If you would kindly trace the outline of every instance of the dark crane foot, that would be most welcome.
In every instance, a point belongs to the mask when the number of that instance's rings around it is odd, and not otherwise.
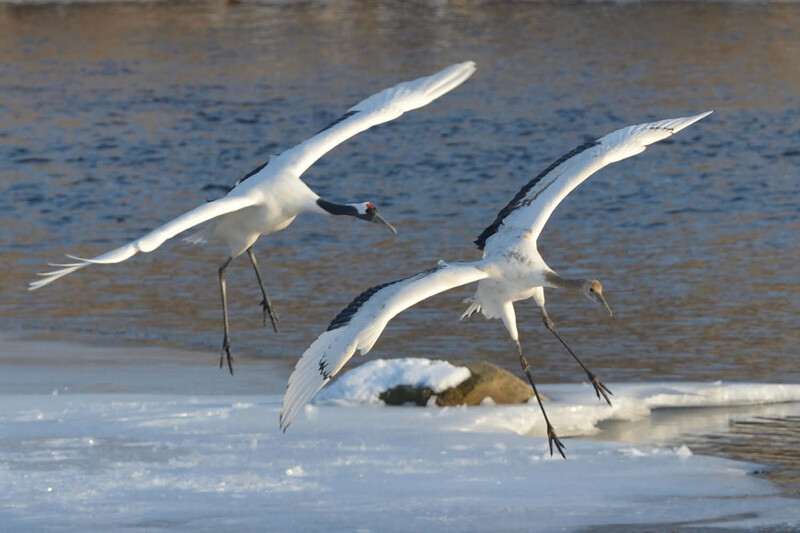
[[[223,341],[222,352],[220,358],[220,368],[222,370],[225,359],[227,359],[227,363],[230,374],[232,375],[234,374],[233,367],[233,358],[231,352],[229,339],[226,335]]]
[[[554,429],[548,421],[547,426],[547,430],[548,442],[550,450],[550,455],[553,456],[553,449],[554,445],[562,457],[562,458],[566,459],[564,448],[566,447],[560,440],[557,436]]]
[[[601,399],[601,394],[603,398],[608,404],[610,406],[612,405],[608,395],[614,395],[602,382],[594,373],[588,372],[588,377],[595,390],[598,399]]]
[[[278,330],[277,324],[280,320],[276,312],[272,308],[270,304],[266,299],[262,299],[260,304],[262,307],[262,324],[265,328],[267,324],[267,317],[270,321],[275,334]]]
[[[534,395],[541,410],[544,420],[546,424],[548,441],[551,457],[553,454],[553,447],[555,446],[562,458],[566,459],[564,450],[565,446],[557,436],[553,427],[548,418],[541,398],[538,392],[530,370],[530,364],[524,356],[521,346],[517,340],[516,345],[522,368],[528,379],[533,391]]]

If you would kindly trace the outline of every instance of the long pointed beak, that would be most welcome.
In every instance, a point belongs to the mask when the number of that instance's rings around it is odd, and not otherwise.
[[[606,301],[603,295],[599,293],[596,295],[602,304],[608,312],[610,316],[614,316],[612,310]]]
[[[394,234],[397,234],[397,230],[387,221],[379,214],[375,213],[373,221],[375,223],[381,223],[388,227]]]

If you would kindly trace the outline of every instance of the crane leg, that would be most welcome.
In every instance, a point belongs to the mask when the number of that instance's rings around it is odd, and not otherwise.
[[[533,379],[529,363],[524,355],[519,341],[515,341],[521,365],[530,383],[546,423],[548,441],[551,457],[553,454],[553,449],[554,445],[563,458],[566,458],[564,450],[565,446],[558,438],[552,425],[549,420]]]
[[[220,359],[220,368],[222,368],[224,358],[227,357],[227,362],[230,374],[233,375],[233,359],[231,354],[229,334],[229,324],[227,302],[226,277],[226,269],[232,261],[232,257],[228,257],[226,261],[221,265],[218,271],[222,302],[224,334],[223,340],[222,351]]]
[[[602,382],[595,374],[588,369],[569,347],[566,343],[555,330],[553,322],[550,318],[543,306],[542,309],[543,321],[548,330],[555,336],[586,373],[589,380],[593,386],[598,399],[604,399],[610,407],[611,403],[608,395],[614,395]]]
[[[261,274],[258,268],[254,252],[252,246],[246,250],[255,272],[263,298],[261,303],[262,309],[262,322],[264,326],[266,326],[267,316],[270,319],[274,332],[278,332],[277,324],[280,320],[273,308],[269,299],[266,293]]]

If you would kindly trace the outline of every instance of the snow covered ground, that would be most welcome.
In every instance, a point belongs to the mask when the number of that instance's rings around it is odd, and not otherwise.
[[[671,424],[670,435],[658,434],[652,441],[676,443],[664,446],[565,438],[568,459],[551,458],[542,434],[541,415],[535,405],[458,408],[385,407],[374,403],[354,403],[333,386],[322,401],[307,407],[284,435],[278,429],[279,391],[256,394],[117,392],[91,393],[84,388],[27,394],[17,391],[0,394],[0,531],[615,531],[624,525],[640,526],[625,531],[672,531],[699,528],[757,529],[771,527],[784,532],[800,527],[800,501],[783,496],[774,485],[754,475],[757,465],[697,455],[679,441],[681,434],[724,427],[730,415],[718,406],[770,404],[776,416],[800,416],[800,385],[730,384],[612,384],[614,408],[597,402],[590,385],[543,385],[548,412],[562,437],[591,434],[602,420],[643,420],[656,408],[684,408],[689,425]],[[212,367],[204,355],[185,372],[147,359],[118,373],[119,381],[184,380],[187,372],[231,380]],[[242,366],[243,374],[258,373],[260,362]],[[59,378],[40,367],[41,378],[49,383]],[[35,376],[9,364],[15,376]],[[355,381],[347,394],[361,394]],[[94,361],[101,375],[104,364]]]

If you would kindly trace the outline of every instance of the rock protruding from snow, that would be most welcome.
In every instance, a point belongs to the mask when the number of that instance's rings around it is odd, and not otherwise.
[[[405,405],[410,404],[429,405],[433,396],[436,406],[481,405],[489,398],[493,404],[517,404],[527,402],[533,395],[530,385],[502,368],[487,362],[474,362],[472,363],[455,363],[456,368],[465,368],[469,370],[470,376],[458,384],[437,392],[426,386],[404,383],[400,383],[381,392],[378,398],[388,405]]]
[[[529,384],[513,374],[493,364],[486,362],[475,362],[462,364],[471,372],[471,377],[454,387],[438,393],[436,403],[440,406],[471,405],[480,405],[486,398],[490,398],[496,404],[513,404],[524,403],[533,397],[533,392]]]

